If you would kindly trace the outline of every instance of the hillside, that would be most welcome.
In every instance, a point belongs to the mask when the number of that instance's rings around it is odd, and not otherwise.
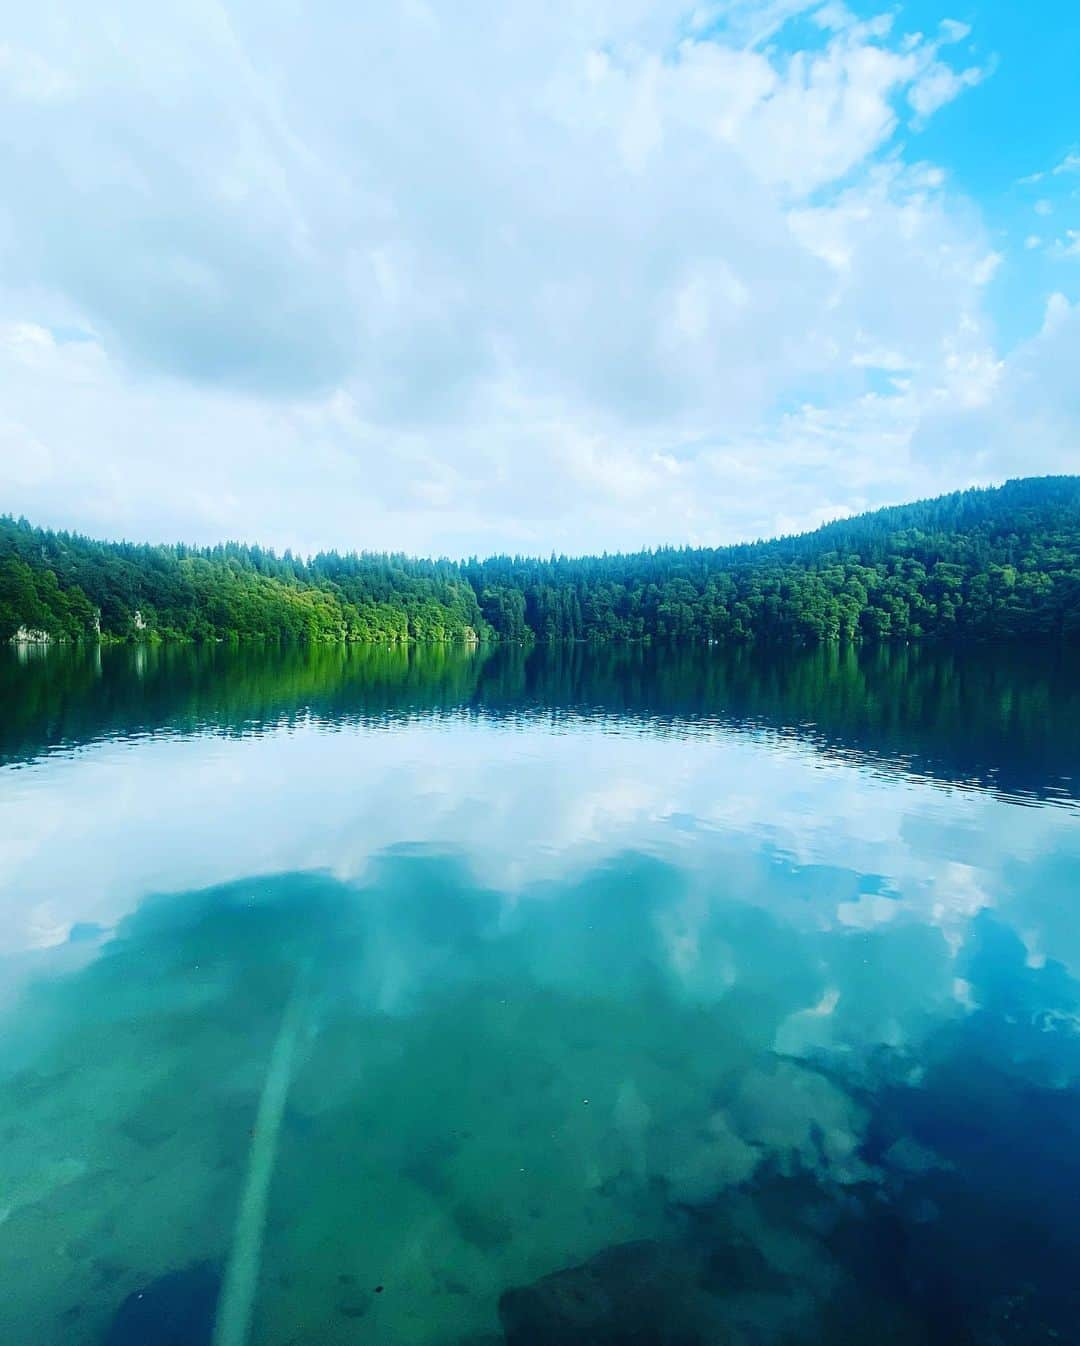
[[[208,549],[103,542],[35,528],[24,520],[0,519],[0,641],[41,633],[51,639],[154,639],[207,641],[260,638],[338,641],[638,639],[834,641],[928,638],[974,640],[1056,639],[1080,636],[1080,476],[1018,479],[998,488],[966,491],[835,522],[806,535],[714,549],[669,548],[638,553],[542,560],[507,556],[461,562],[364,553],[319,555],[308,560],[234,543]]]

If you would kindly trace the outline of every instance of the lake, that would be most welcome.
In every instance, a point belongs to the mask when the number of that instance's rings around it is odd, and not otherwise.
[[[0,1342],[32,1346],[788,1346],[800,1343],[1016,1346],[1080,1341],[1080,682],[1075,658],[1055,651],[826,650],[802,653],[640,648],[22,649],[0,650]]]

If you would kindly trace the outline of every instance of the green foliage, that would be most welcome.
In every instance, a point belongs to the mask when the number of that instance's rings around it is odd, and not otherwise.
[[[308,563],[253,547],[230,544],[209,549],[104,543],[73,535],[35,529],[23,520],[0,519],[0,640],[11,639],[21,628],[60,640],[101,635],[105,639],[208,641],[268,639],[326,643],[346,641],[383,642],[474,640],[489,633],[472,588],[448,566],[420,565],[389,556],[321,556]]]
[[[24,628],[64,639],[102,637],[206,641],[263,638],[326,642],[639,640],[742,642],[773,639],[802,644],[919,639],[1030,640],[1080,636],[1080,477],[1022,479],[993,490],[971,490],[840,521],[803,536],[715,549],[668,548],[638,553],[543,560],[503,556],[460,563],[375,554],[321,554],[308,561],[232,543],[210,549],[101,543],[0,518],[0,641]]]
[[[720,549],[666,549],[638,554],[542,561],[503,557],[464,567],[474,587],[484,595],[484,612],[496,630],[509,634],[493,597],[510,591],[524,594],[526,626],[541,639],[641,639],[740,641],[774,639],[803,643],[921,638],[1031,639],[1080,634],[1080,477],[1016,480],[999,489],[968,491],[837,522],[807,535]]]

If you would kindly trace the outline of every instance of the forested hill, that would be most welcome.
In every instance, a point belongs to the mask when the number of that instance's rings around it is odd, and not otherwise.
[[[327,553],[307,560],[234,543],[208,549],[98,542],[0,517],[0,639],[149,639],[206,640],[263,638],[332,641],[639,639],[823,641],[933,637],[950,640],[1080,638],[1080,476],[1019,479],[996,489],[966,491],[835,522],[806,535],[715,549],[670,548],[639,553],[542,560],[507,556],[463,562],[420,560],[398,555]]]

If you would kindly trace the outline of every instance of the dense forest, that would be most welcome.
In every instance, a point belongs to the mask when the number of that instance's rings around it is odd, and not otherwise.
[[[108,543],[36,528],[24,520],[0,517],[0,640],[77,639],[216,642],[257,638],[329,642],[559,641],[589,639],[831,642],[900,639],[1056,639],[1080,637],[1080,476],[1018,479],[999,488],[970,490],[839,521],[803,535],[712,549],[673,548],[579,558],[497,557],[459,562],[370,553],[325,553],[306,559],[233,542],[212,548]]]

